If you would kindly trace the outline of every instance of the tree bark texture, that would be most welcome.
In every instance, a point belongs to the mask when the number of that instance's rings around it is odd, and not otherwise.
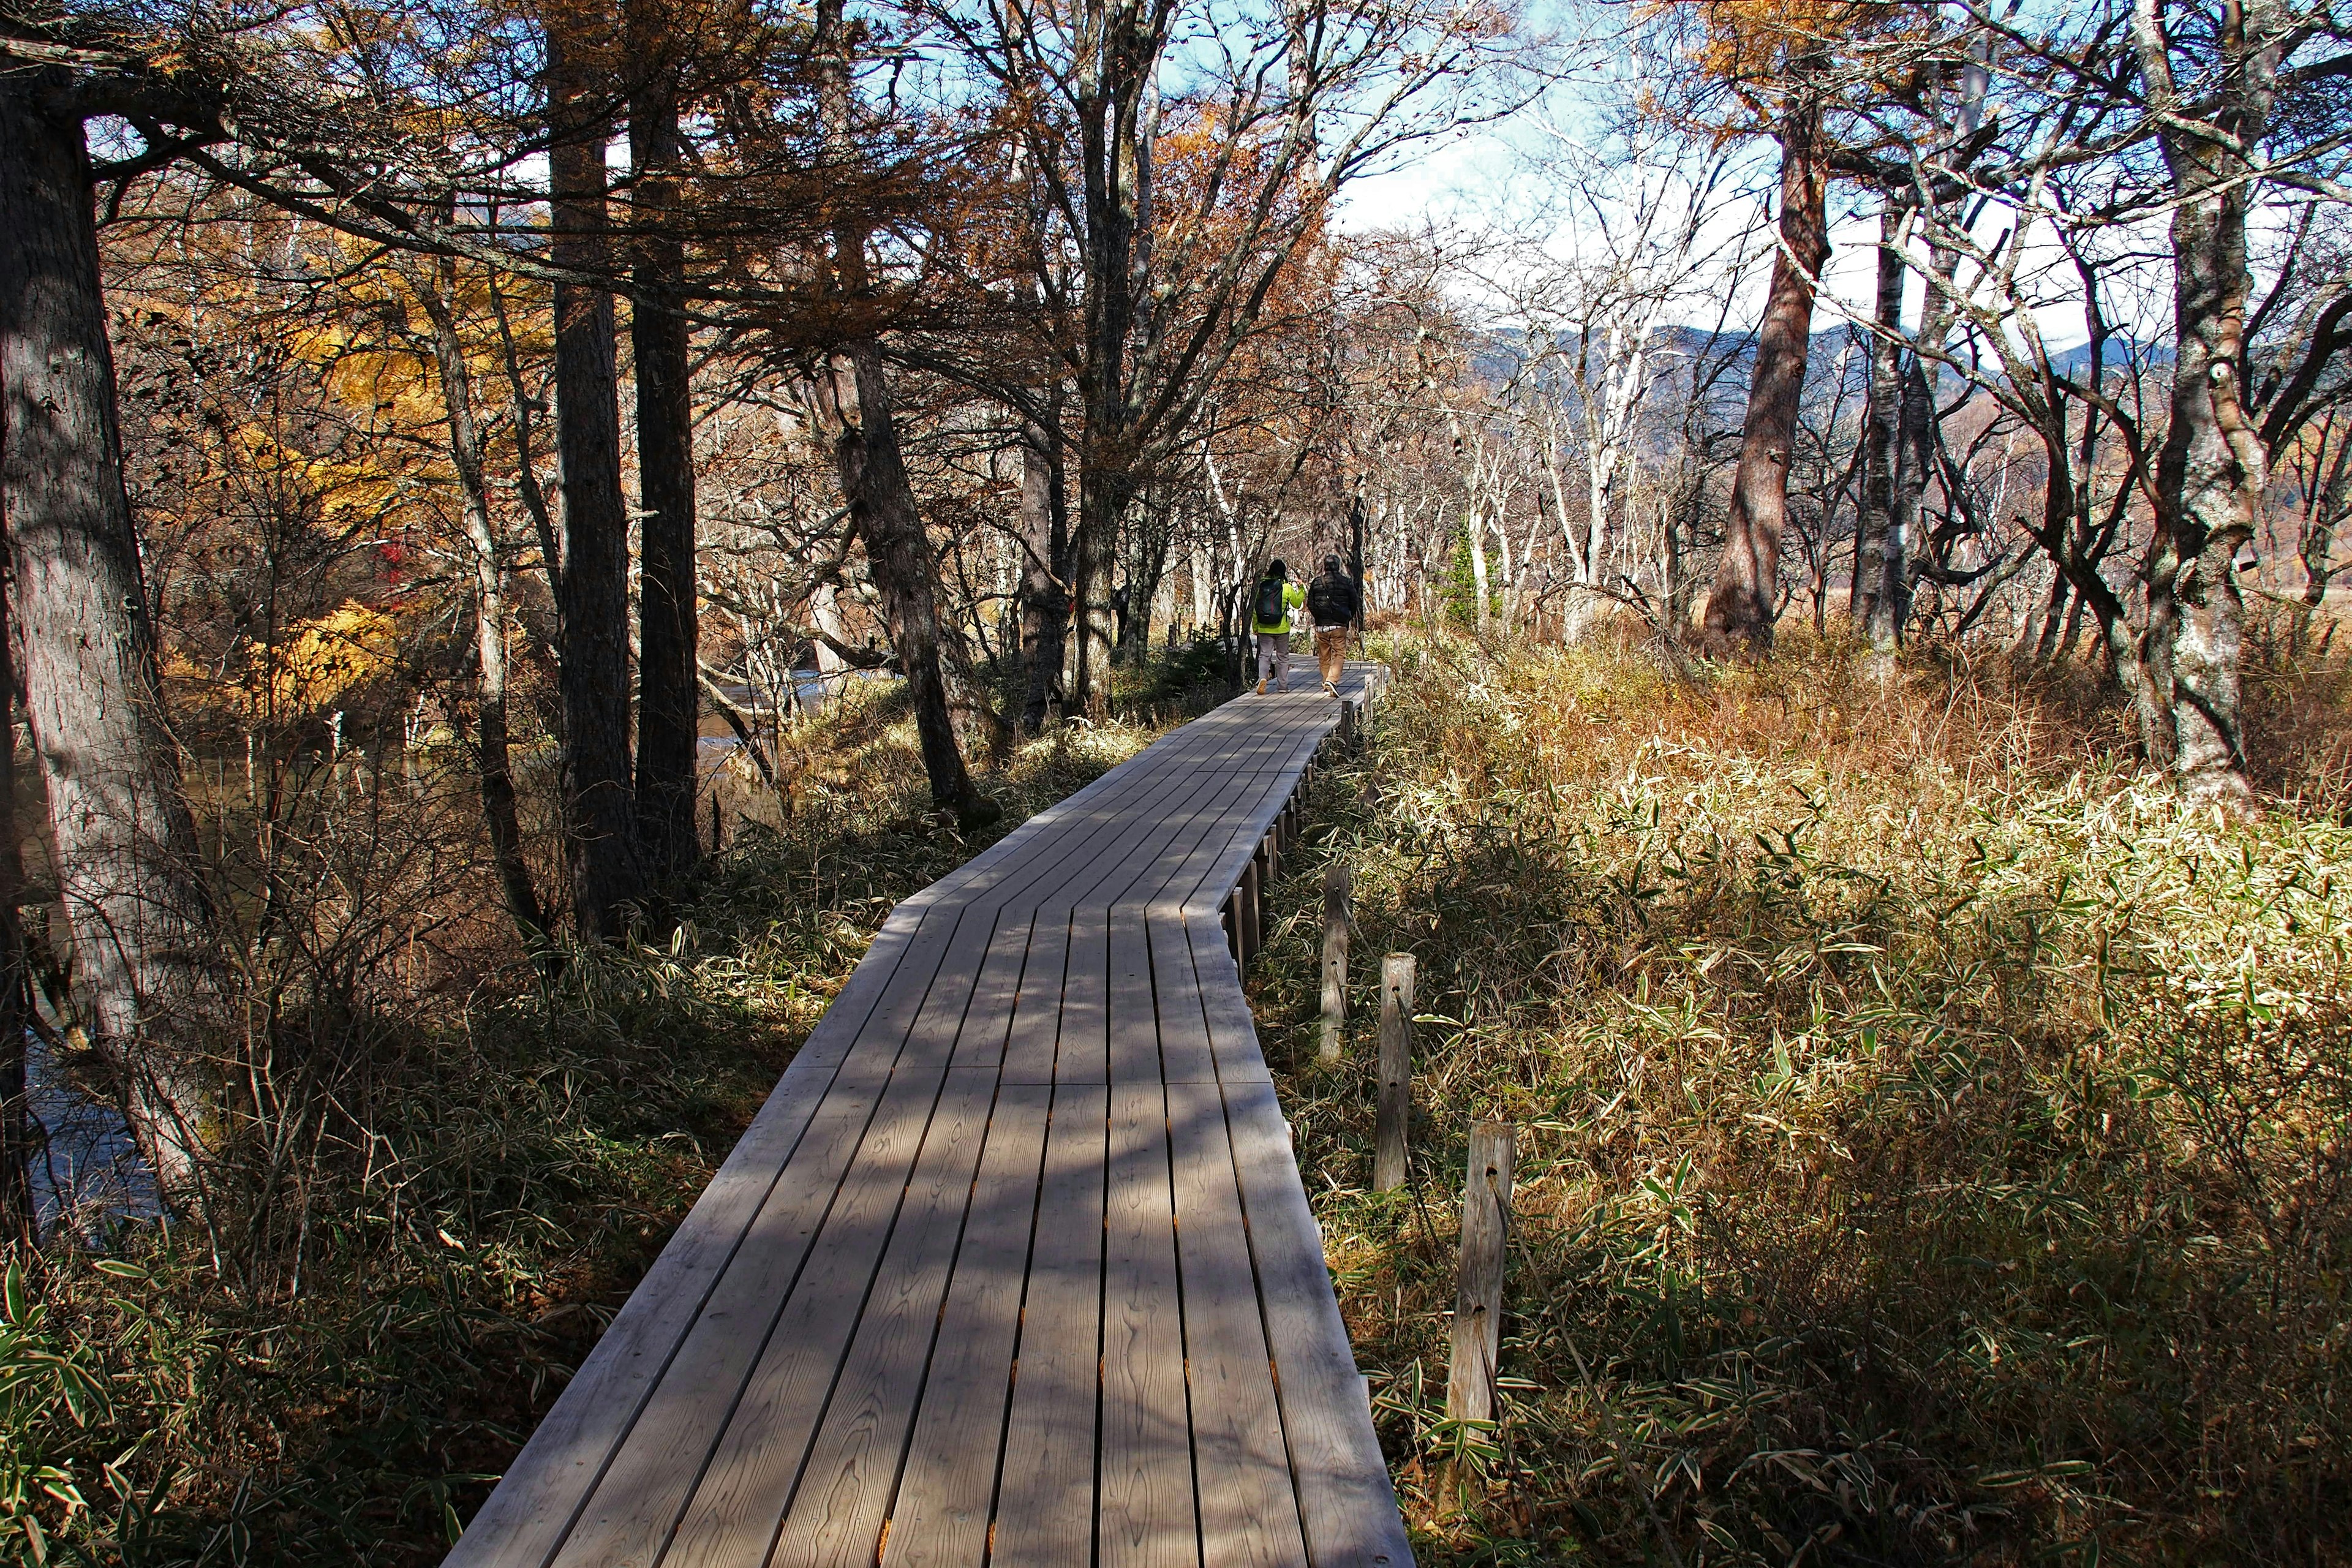
[[[636,823],[648,874],[674,879],[692,870],[700,854],[695,818],[698,722],[696,505],[688,324],[679,307],[684,250],[674,230],[663,232],[677,210],[678,108],[665,81],[644,89],[632,103],[630,126],[638,225],[631,328],[635,369],[640,505],[639,694],[636,768]]]
[[[1863,436],[1862,503],[1858,510],[1851,616],[1857,629],[1877,645],[1894,493],[1895,447],[1903,390],[1902,302],[1906,271],[1899,247],[1907,208],[1899,199],[1889,198],[1880,214],[1874,325]]]
[[[79,121],[51,118],[37,104],[47,73],[0,78],[0,388],[5,388],[5,437],[0,437],[0,488],[9,535],[16,641],[47,803],[53,855],[82,1005],[98,1044],[121,1069],[129,1111],[167,1190],[188,1184],[207,1134],[216,1066],[206,1058],[203,1016],[207,910],[176,747],[163,717],[155,638],[123,479],[113,371],[105,326],[85,138]]]
[[[1830,251],[1825,216],[1826,176],[1818,106],[1803,99],[1790,107],[1780,134],[1782,156],[1779,245],[1757,345],[1741,450],[1733,483],[1723,554],[1704,613],[1700,641],[1711,653],[1769,651],[1777,614],[1780,547],[1786,519],[1789,477],[1804,382],[1817,279]]]
[[[546,936],[546,916],[523,855],[517,791],[512,773],[508,710],[508,671],[505,642],[507,562],[494,530],[485,472],[485,443],[472,396],[471,374],[449,300],[455,294],[454,264],[443,261],[440,288],[414,276],[411,283],[433,327],[436,365],[449,427],[449,448],[459,484],[465,531],[475,559],[478,772],[487,832],[504,903],[526,945],[541,950]]]
[[[920,748],[934,802],[969,822],[982,814],[983,803],[970,777],[958,747],[943,671],[936,561],[905,471],[891,411],[890,396],[878,350],[868,342],[845,346],[817,382],[819,400],[830,424],[837,474],[853,526],[865,541],[869,568],[882,597],[896,652],[912,700]]]
[[[1076,88],[1084,195],[1084,358],[1079,379],[1085,428],[1080,447],[1079,514],[1075,534],[1071,578],[1077,618],[1070,700],[1076,711],[1097,717],[1108,706],[1114,628],[1110,594],[1118,538],[1135,493],[1136,413],[1129,405],[1129,375],[1139,277],[1139,237],[1147,233],[1149,153],[1138,154],[1146,128],[1142,110],[1158,43],[1145,9],[1089,0],[1082,9],[1080,58],[1086,62]]]
[[[28,1093],[26,1026],[29,998],[27,954],[21,922],[25,879],[20,851],[22,830],[16,806],[14,699],[16,684],[5,595],[0,593],[0,1252],[13,1243],[32,1245],[39,1240],[29,1181],[29,1164],[34,1147]]]
[[[1058,434],[1045,426],[1026,425],[1022,446],[1021,519],[1025,546],[1020,595],[1026,688],[1021,728],[1033,734],[1042,730],[1049,712],[1059,712],[1066,703],[1065,666],[1072,600],[1068,592],[1070,543],[1064,473]]]
[[[2169,735],[2163,738],[2174,775],[2189,797],[2242,813],[2254,806],[2242,731],[2241,685],[2243,610],[2233,559],[2251,539],[2268,478],[2267,454],[2242,401],[2248,295],[2247,214],[2252,173],[2249,153],[2262,138],[2276,92],[2277,50],[2286,24],[2276,0],[2251,0],[2223,9],[2220,47],[2229,64],[2221,102],[2209,113],[2218,136],[2182,118],[2164,121],[2158,139],[2177,198],[2171,226],[2177,353],[2167,434],[2157,461],[2156,531],[2144,574],[2149,605],[2141,657]],[[2162,0],[2137,0],[2136,37],[2152,108],[2169,109],[2174,97]]]
[[[611,292],[583,283],[558,283],[554,289],[557,415],[564,531],[561,689],[565,719],[563,790],[576,926],[583,941],[605,941],[620,934],[625,907],[639,892],[630,749],[628,527],[621,480],[614,302]],[[575,35],[551,16],[547,36],[552,260],[557,266],[595,275],[611,269],[604,151],[610,130],[599,114],[602,87],[585,63],[596,41]]]

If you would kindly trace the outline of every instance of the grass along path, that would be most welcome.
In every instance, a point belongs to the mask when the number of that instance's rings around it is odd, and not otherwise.
[[[2352,1263],[2352,832],[2292,810],[2227,830],[2094,752],[2075,703],[1957,672],[1909,668],[1883,686],[1837,650],[1789,650],[1775,667],[1684,688],[1633,658],[1407,646],[1361,766],[1321,780],[1320,831],[1276,891],[1283,922],[1251,984],[1380,1423],[1423,1563],[1704,1563],[2342,1562],[2352,1541],[2346,1289]],[[1521,1129],[1499,1424],[1464,1431],[1444,1422],[1444,1341],[1465,1133],[1485,1114]],[[1418,955],[1413,1184],[1407,1194],[1370,1193],[1375,979],[1383,951]],[[1336,1072],[1314,1067],[1321,868],[1334,855],[1356,868],[1349,1055]]]

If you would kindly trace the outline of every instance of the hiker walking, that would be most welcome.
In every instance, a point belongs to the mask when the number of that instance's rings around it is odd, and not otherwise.
[[[1252,628],[1255,636],[1259,675],[1255,693],[1265,695],[1270,679],[1279,691],[1287,692],[1286,661],[1292,627],[1292,611],[1304,605],[1306,595],[1300,587],[1288,582],[1286,564],[1278,557],[1269,563],[1255,592]]]
[[[1349,633],[1358,616],[1360,601],[1357,584],[1345,572],[1341,556],[1335,552],[1324,557],[1322,572],[1312,581],[1305,595],[1306,606],[1314,626],[1314,647],[1326,697],[1339,697],[1338,683],[1343,674]]]

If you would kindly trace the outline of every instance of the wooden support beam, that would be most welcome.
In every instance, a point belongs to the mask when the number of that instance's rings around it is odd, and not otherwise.
[[[1321,1030],[1318,1058],[1326,1065],[1335,1064],[1340,1059],[1342,1026],[1345,1021],[1352,873],[1345,865],[1335,863],[1326,868],[1323,885],[1323,913],[1324,919],[1321,990]]]
[[[1254,856],[1244,870],[1236,900],[1236,924],[1240,939],[1237,961],[1245,969],[1262,946],[1261,883],[1262,856]]]
[[[1403,1185],[1407,1176],[1407,1134],[1411,1103],[1411,1037],[1414,984],[1414,957],[1409,953],[1391,953],[1382,958],[1380,1020],[1379,1089],[1373,1184],[1376,1190],[1389,1192]]]
[[[1515,1129],[1505,1121],[1481,1121],[1474,1127],[1467,1158],[1446,1398],[1446,1418],[1458,1421],[1493,1421],[1508,1231]]]

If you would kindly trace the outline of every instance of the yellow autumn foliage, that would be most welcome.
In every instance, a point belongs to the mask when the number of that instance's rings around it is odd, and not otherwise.
[[[397,649],[398,626],[393,615],[349,600],[323,616],[294,624],[287,637],[273,647],[257,647],[241,697],[249,718],[268,717],[282,721],[329,709],[345,692],[385,671]]]

